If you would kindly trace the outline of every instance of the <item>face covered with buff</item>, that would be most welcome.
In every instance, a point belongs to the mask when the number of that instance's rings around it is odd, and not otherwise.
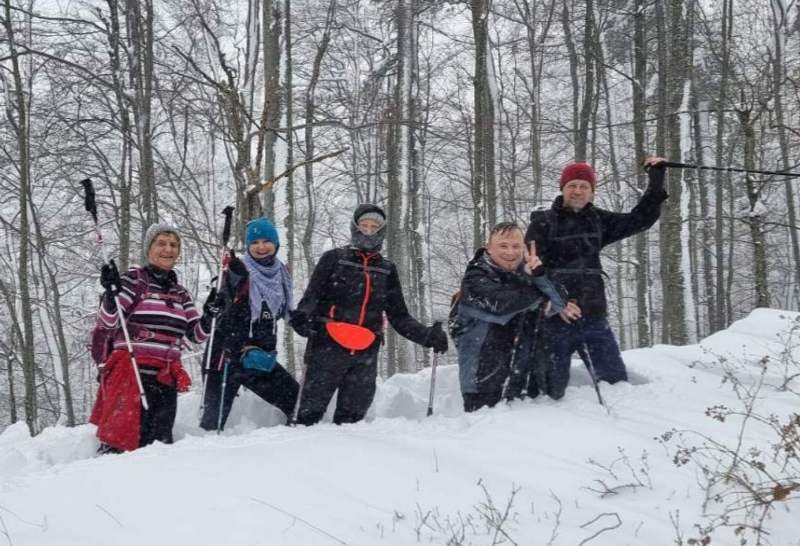
[[[357,248],[370,252],[380,252],[385,235],[386,227],[386,217],[383,209],[376,205],[372,204],[363,204],[356,207],[351,224],[351,244]]]

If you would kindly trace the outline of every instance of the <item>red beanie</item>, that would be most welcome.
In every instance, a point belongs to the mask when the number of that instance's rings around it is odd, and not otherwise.
[[[590,164],[583,162],[575,162],[567,165],[563,168],[560,179],[560,189],[563,189],[564,185],[569,182],[576,179],[586,181],[590,183],[593,191],[596,189],[596,178],[595,173]]]

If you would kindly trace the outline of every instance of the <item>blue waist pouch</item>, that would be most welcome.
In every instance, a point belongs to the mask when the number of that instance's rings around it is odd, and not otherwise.
[[[277,351],[265,351],[257,347],[251,347],[246,347],[243,351],[243,355],[241,360],[244,368],[266,372],[271,372],[274,368],[277,362]]]

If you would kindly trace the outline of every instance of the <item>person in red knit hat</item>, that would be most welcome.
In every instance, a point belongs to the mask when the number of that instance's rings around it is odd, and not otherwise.
[[[598,380],[614,383],[627,380],[627,372],[615,338],[607,319],[607,306],[600,253],[603,247],[650,228],[659,218],[662,203],[668,198],[664,188],[664,158],[650,157],[642,163],[649,176],[649,184],[639,202],[630,212],[622,213],[608,211],[594,206],[593,202],[597,185],[597,177],[592,166],[584,162],[570,163],[563,168],[559,182],[561,192],[548,210],[532,212],[530,225],[526,234],[526,242],[533,243],[550,279],[563,287],[569,303],[560,315],[543,320],[539,346],[531,358],[527,392],[530,397],[543,392],[555,399],[563,397],[569,381],[571,357],[575,351],[593,366]]]

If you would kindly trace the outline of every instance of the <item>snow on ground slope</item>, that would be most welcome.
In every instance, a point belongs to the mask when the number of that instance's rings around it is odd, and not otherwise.
[[[733,418],[722,423],[703,415],[709,405],[739,406],[725,371],[733,369],[745,385],[757,382],[762,357],[772,355],[758,407],[782,417],[798,411],[799,395],[775,388],[784,378],[786,335],[799,314],[757,309],[747,318],[691,347],[662,346],[625,352],[632,383],[601,386],[611,412],[599,406],[587,375],[575,361],[571,385],[563,401],[536,398],[464,415],[453,365],[439,368],[435,417],[425,418],[429,372],[395,376],[381,385],[368,422],[338,427],[328,423],[309,428],[276,426],[280,417],[251,395],[240,397],[224,435],[205,434],[196,428],[197,394],[182,395],[174,445],[154,445],[132,453],[94,458],[93,426],[48,429],[34,439],[29,437],[22,423],[8,428],[0,437],[0,544],[25,545],[367,545],[454,544],[597,545],[670,545],[697,535],[692,524],[700,522],[704,493],[698,468],[690,464],[678,467],[672,462],[676,446],[658,439],[672,429],[693,430],[733,444],[740,424]],[[800,545],[800,502],[796,493],[785,500],[766,522],[771,545]],[[746,442],[765,447],[772,439],[764,429],[747,429]],[[712,544],[739,544],[731,528],[714,533]]]

